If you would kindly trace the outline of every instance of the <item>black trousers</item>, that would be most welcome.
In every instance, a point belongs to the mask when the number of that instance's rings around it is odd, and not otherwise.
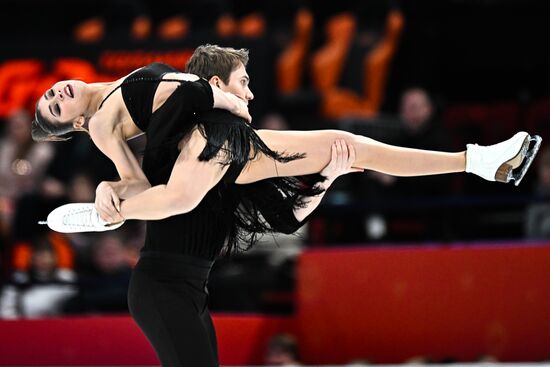
[[[151,343],[163,367],[196,367],[219,367],[215,330],[207,306],[208,297],[207,280],[213,262],[203,259],[185,255],[156,252],[142,252],[140,259],[133,272],[128,293],[129,310],[133,318]]]

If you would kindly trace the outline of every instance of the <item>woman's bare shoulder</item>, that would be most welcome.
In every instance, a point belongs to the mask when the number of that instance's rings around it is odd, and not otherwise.
[[[108,105],[98,111],[89,119],[88,124],[88,129],[92,139],[97,138],[101,138],[106,135],[109,135],[116,131],[122,123],[120,121],[116,116],[117,114],[116,109],[114,109],[112,105]]]
[[[199,79],[198,75],[188,73],[178,72],[171,72],[163,75],[163,79],[175,79],[183,81],[195,81]]]

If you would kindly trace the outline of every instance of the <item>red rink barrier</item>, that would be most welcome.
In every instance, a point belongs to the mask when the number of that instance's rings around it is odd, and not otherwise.
[[[434,360],[451,359],[462,361],[474,361],[483,355],[492,354],[501,362],[550,360],[550,244],[542,245],[504,245],[400,248],[312,250],[307,252],[301,257],[298,268],[298,308],[297,319],[304,362],[311,364],[323,363],[342,364],[354,359],[366,359],[375,363],[400,363],[414,356],[427,356]]]
[[[308,364],[343,364],[355,359],[367,359],[374,363],[400,363],[414,356],[426,356],[436,361],[451,359],[469,363],[484,355],[493,355],[503,362],[550,360],[550,244],[513,244],[507,245],[433,247],[341,248],[330,250],[309,250],[301,256],[297,272],[297,318],[253,315],[214,315],[221,361],[223,365],[260,365],[267,341],[274,333],[291,332],[297,333],[304,362]],[[40,320],[0,321],[0,366],[77,365],[137,365],[159,365],[153,351],[133,321],[127,316],[105,316]]]
[[[155,354],[144,336],[130,317],[126,316],[65,318],[40,320],[0,321],[0,366],[71,366],[82,365],[111,366],[122,365],[145,366],[160,365]],[[281,332],[293,332],[291,319],[283,317],[271,317],[248,315],[244,316],[232,315],[214,315],[214,321],[217,330],[220,360],[225,365],[242,365],[261,364],[268,339],[271,335]]]

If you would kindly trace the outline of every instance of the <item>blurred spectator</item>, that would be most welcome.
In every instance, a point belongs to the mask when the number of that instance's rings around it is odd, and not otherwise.
[[[289,130],[290,128],[289,124],[285,118],[280,114],[275,112],[271,112],[263,116],[258,125],[259,129],[282,130]]]
[[[23,195],[35,191],[40,184],[46,169],[54,154],[53,148],[50,144],[34,142],[31,137],[31,115],[25,110],[16,110],[10,114],[7,120],[7,130],[5,135],[0,141],[0,220],[2,224],[4,233],[9,234],[13,217],[15,202]]]
[[[418,355],[410,358],[405,361],[404,364],[415,365],[423,365],[430,364],[434,363],[433,359],[429,356],[425,355]]]
[[[357,367],[368,366],[372,364],[367,360],[361,359],[356,359],[347,363],[346,366],[351,367]]]
[[[399,116],[402,123],[402,132],[393,144],[411,148],[431,150],[446,151],[450,150],[450,141],[441,123],[437,118],[434,103],[426,90],[419,88],[411,88],[406,90],[402,93],[399,111]],[[443,175],[409,178],[390,178],[383,174],[378,173],[369,174],[383,185],[390,186],[395,184],[395,189],[391,191],[393,196],[397,192],[406,195],[410,195],[410,188],[414,187],[415,194],[420,196],[425,195],[429,196],[448,193],[449,187],[449,176]]]
[[[67,197],[69,202],[94,202],[95,198],[95,191],[97,184],[95,178],[89,173],[85,171],[77,171],[71,178],[67,188]]]
[[[435,202],[451,192],[452,175],[439,175],[416,177],[394,177],[383,173],[371,171],[362,176],[358,176],[355,185],[359,185],[355,191],[362,199],[380,205],[382,209],[377,209],[375,204],[373,212],[367,213],[364,223],[365,234],[369,241],[401,240],[405,238],[409,240],[426,239],[431,240],[448,238],[450,231],[448,223],[449,211],[438,205],[428,212],[417,211],[413,216],[407,215],[407,200],[414,204],[419,199]],[[383,142],[416,149],[447,151],[451,149],[449,137],[438,117],[437,110],[433,101],[428,92],[424,88],[407,88],[402,92],[398,112],[399,122],[389,130],[387,138],[380,138]],[[384,205],[399,205],[404,210],[394,211],[383,211]]]
[[[122,235],[124,239],[127,261],[129,265],[133,268],[137,263],[139,259],[140,255],[141,248],[143,247],[145,237],[146,225],[146,221],[139,221],[127,221],[122,228],[117,231]]]
[[[4,287],[0,301],[0,314],[2,318],[33,318],[58,315],[61,310],[61,306],[64,301],[76,293],[74,272],[70,268],[60,266],[59,255],[49,237],[41,236],[34,240],[30,248],[30,263],[28,269],[16,269],[12,275],[9,283]]]
[[[534,191],[536,202],[528,206],[525,221],[525,233],[528,238],[535,239],[539,239],[550,238],[550,147],[543,150],[538,162],[538,179]]]
[[[69,177],[67,183],[50,175],[42,181],[41,190],[22,196],[17,202],[12,228],[12,237],[18,240],[25,239],[42,232],[47,229],[45,226],[39,226],[36,221],[45,219],[51,210],[60,205],[70,202],[93,202],[95,198],[95,189],[98,182],[94,176],[87,171],[70,167],[67,173]],[[75,233],[66,235],[74,246],[78,256],[88,246],[88,241],[81,240],[89,236],[85,233]]]
[[[64,309],[66,313],[99,312],[128,312],[126,295],[131,273],[131,268],[129,264],[126,250],[123,242],[116,233],[109,233],[100,236],[93,245],[92,252],[92,261],[93,269],[87,274],[80,275],[80,280],[78,284],[78,294],[66,303]]]
[[[298,345],[295,337],[288,334],[278,334],[273,336],[269,342],[265,358],[265,365],[282,366],[297,366],[301,365],[299,358]]]
[[[476,362],[484,364],[497,364],[499,361],[497,357],[491,354],[484,354],[480,356],[479,357],[476,361]]]
[[[413,148],[448,151],[450,147],[450,141],[447,133],[437,115],[434,103],[428,92],[421,88],[411,88],[406,90],[402,93],[399,111],[400,118],[403,123],[403,135],[401,139],[402,145]]]
[[[400,108],[400,115],[402,120],[410,132],[417,132],[425,128],[432,118],[434,113],[434,108],[429,96],[425,90],[418,88],[411,88],[402,93]]]

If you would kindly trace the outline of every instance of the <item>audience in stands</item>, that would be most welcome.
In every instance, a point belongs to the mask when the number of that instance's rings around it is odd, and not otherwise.
[[[64,311],[67,313],[86,313],[117,312],[128,312],[127,303],[127,289],[131,273],[131,269],[128,259],[126,248],[124,243],[117,233],[108,233],[102,235],[95,239],[93,243],[91,258],[92,262],[90,271],[79,275],[78,289],[78,293],[64,304]]]
[[[6,132],[0,140],[0,221],[1,231],[6,236],[11,234],[12,223],[17,201],[23,195],[35,192],[39,187],[44,177],[45,172],[54,155],[52,144],[34,142],[31,137],[31,123],[32,117],[28,111],[21,109],[12,112],[7,119]]]
[[[450,151],[450,141],[446,131],[438,118],[436,108],[432,99],[427,91],[421,88],[411,88],[403,91],[401,95],[398,116],[401,123],[398,133],[390,139],[393,144],[412,148],[432,150]],[[368,174],[384,186],[398,187],[390,192],[392,196],[398,193],[405,195],[410,195],[409,187],[414,187],[415,195],[429,195],[449,193],[449,176],[442,175],[429,177],[407,178],[392,177],[378,172]]]
[[[301,365],[299,354],[298,344],[296,338],[289,334],[276,334],[270,339],[265,356],[265,365],[278,366],[286,366],[288,367]]]
[[[431,240],[447,238],[448,227],[445,223],[450,215],[440,206],[436,206],[430,211],[423,212],[419,211],[412,216],[408,211],[411,203],[420,201],[425,202],[432,202],[449,195],[451,191],[452,175],[439,175],[419,177],[396,177],[377,172],[369,172],[355,178],[356,192],[360,199],[374,204],[372,211],[366,213],[364,223],[365,235],[369,241],[396,240],[418,240],[427,239]],[[401,94],[399,109],[397,115],[398,122],[388,126],[387,138],[381,138],[382,141],[411,148],[432,150],[451,151],[450,140],[439,118],[436,106],[428,91],[422,88],[415,87],[404,90]],[[394,210],[384,210],[385,206],[394,207]],[[380,124],[386,121],[375,121]]]
[[[346,364],[345,366],[348,367],[362,367],[371,365],[371,364],[368,360],[358,359],[354,359]]]
[[[438,118],[435,104],[427,91],[421,88],[412,88],[404,90],[401,95],[401,99],[399,111],[399,116],[403,126],[402,133],[398,140],[397,144],[403,146],[420,149],[444,151],[450,151],[450,140],[441,122]],[[409,179],[397,179],[398,183],[413,187],[416,195],[431,195],[444,194],[448,193],[449,187],[449,176],[439,175],[440,176],[425,177]]]
[[[9,279],[9,283],[4,286],[0,300],[0,317],[5,319],[26,318],[37,318],[57,315],[61,314],[63,303],[76,293],[76,275],[71,267],[72,263],[70,250],[63,241],[55,235],[51,236],[44,235],[37,238],[29,244],[20,243],[14,247],[14,270]]]

